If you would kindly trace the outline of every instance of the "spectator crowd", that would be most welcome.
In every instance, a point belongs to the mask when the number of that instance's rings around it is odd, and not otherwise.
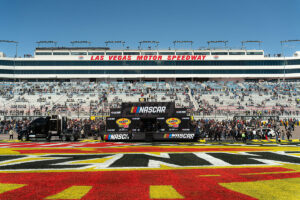
[[[255,139],[276,139],[277,141],[292,138],[292,134],[295,129],[295,126],[299,126],[299,121],[295,119],[287,119],[279,121],[274,119],[262,120],[253,118],[249,120],[241,120],[237,119],[233,120],[224,120],[220,121],[212,119],[202,119],[193,121],[191,125],[192,130],[194,130],[198,138],[214,141],[228,140],[233,141],[243,141]],[[84,138],[94,136],[98,136],[101,131],[105,131],[106,126],[105,119],[99,118],[94,120],[88,119],[69,119],[67,122],[67,129],[70,131],[80,132],[81,138]],[[0,122],[0,134],[10,134],[10,130],[16,133],[27,128],[30,122],[29,120],[4,120]]]
[[[86,118],[97,115],[109,115],[109,108],[119,107],[122,102],[136,102],[142,99],[149,101],[174,101],[177,107],[182,107],[187,108],[194,115],[203,116],[203,118],[209,118],[216,117],[231,118],[235,115],[239,114],[246,115],[278,115],[289,118],[299,116],[300,100],[300,82],[295,81],[283,82],[253,82],[221,81],[217,82],[213,81],[197,82],[146,82],[142,81],[134,82],[71,82],[27,82],[0,82],[0,116],[43,116],[53,114],[61,114],[73,118]]]
[[[299,124],[300,98],[300,82],[296,81],[274,82],[264,82],[254,81],[250,82],[226,81],[207,81],[201,82],[193,81],[145,82],[147,81],[125,82],[108,81],[94,82],[75,81],[71,82],[0,82],[0,118],[5,119],[0,122],[0,133],[7,135],[11,129],[17,132],[27,127],[30,120],[38,116],[61,115],[69,117],[68,129],[83,132],[83,136],[100,130],[100,124],[105,123],[102,119],[109,115],[109,109],[119,107],[124,102],[133,102],[144,101],[163,102],[174,101],[177,107],[187,108],[190,115],[202,118],[194,124],[201,137],[206,137],[212,140],[217,140],[230,138],[235,140],[248,139],[263,139],[269,136],[265,129],[262,129],[261,121],[257,120],[237,120],[233,117],[238,115],[253,116],[278,116],[282,119],[286,118],[293,119],[285,128],[284,134],[278,130],[280,122],[268,121],[264,127],[273,128],[271,137],[288,138],[294,129],[290,124]],[[91,120],[91,116],[96,116],[96,120]]]

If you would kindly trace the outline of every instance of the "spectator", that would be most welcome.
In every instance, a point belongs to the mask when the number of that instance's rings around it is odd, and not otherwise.
[[[10,137],[9,138],[10,140],[13,139],[14,134],[14,130],[12,129],[10,129],[9,134]]]

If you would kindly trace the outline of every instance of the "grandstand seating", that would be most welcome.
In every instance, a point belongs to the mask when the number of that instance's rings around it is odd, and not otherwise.
[[[300,82],[296,81],[287,81],[283,83],[273,82],[244,82],[226,81],[186,82],[146,82],[142,81],[136,82],[87,82],[81,81],[79,82],[0,82],[0,115],[17,116],[60,114],[75,118],[82,117],[87,117],[95,115],[108,115],[110,107],[118,107],[123,102],[137,102],[140,98],[144,98],[148,101],[175,101],[176,107],[185,107],[196,116],[217,117],[215,116],[227,117],[231,117],[237,114],[276,114],[284,116],[291,116],[298,117],[299,111]]]

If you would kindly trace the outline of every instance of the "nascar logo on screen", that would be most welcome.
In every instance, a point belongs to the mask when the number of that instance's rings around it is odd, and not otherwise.
[[[130,113],[144,113],[148,114],[155,113],[165,113],[166,111],[166,106],[133,106]]]
[[[178,127],[181,122],[181,120],[177,118],[173,117],[168,119],[167,118],[166,122],[169,126],[170,127],[178,128]]]
[[[117,125],[122,128],[128,128],[131,123],[131,120],[127,118],[121,118],[117,120],[116,121]]]
[[[196,134],[175,134],[169,133],[171,134],[164,134],[164,138],[169,139],[193,139],[195,135]]]
[[[104,136],[104,140],[125,140],[129,139],[129,135],[127,134],[107,134],[105,135]]]

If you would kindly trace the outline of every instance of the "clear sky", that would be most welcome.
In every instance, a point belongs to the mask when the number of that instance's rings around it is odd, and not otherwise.
[[[173,47],[173,40],[194,40],[193,48],[207,47],[206,41],[213,40],[228,40],[228,46],[234,48],[241,48],[241,40],[263,40],[262,47],[268,54],[281,53],[280,40],[300,39],[300,0],[179,0],[72,0],[0,0],[0,40],[14,40],[19,42],[18,55],[22,56],[27,53],[32,54],[36,45],[35,41],[48,40],[58,41],[58,46],[70,46],[70,41],[79,40],[87,40],[92,42],[92,46],[105,46],[104,42],[108,40],[123,40],[132,49],[136,49],[140,40],[155,40],[160,41],[160,49]],[[300,42],[288,44],[283,48],[286,55],[300,49]],[[9,56],[14,56],[15,47],[11,45],[0,43],[0,51],[4,51]],[[248,49],[259,47],[255,44],[249,44]],[[189,48],[189,45],[178,45],[177,48]],[[122,48],[115,44],[114,48]],[[217,47],[222,45],[214,45]]]

